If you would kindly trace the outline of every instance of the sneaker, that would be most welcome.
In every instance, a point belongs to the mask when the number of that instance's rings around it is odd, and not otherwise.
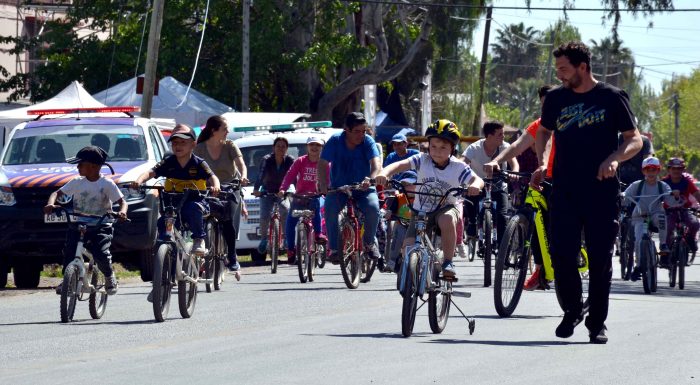
[[[667,245],[668,244],[661,244],[659,254],[663,256],[664,255],[669,255],[671,251]]]
[[[605,325],[603,325],[603,327],[596,333],[590,332],[589,335],[589,339],[590,343],[597,344],[605,344],[608,342],[608,338],[606,334],[607,329]]]
[[[582,314],[570,312],[566,311],[564,315],[563,319],[557,327],[555,331],[555,335],[560,338],[568,338],[572,336],[574,332],[574,328],[583,320]]]
[[[62,293],[62,283],[61,281],[55,289],[55,291],[57,295],[61,295]]]
[[[153,295],[153,290],[151,290],[148,295],[147,297],[147,301],[151,303],[153,303],[153,299],[154,293]]]
[[[287,252],[288,264],[291,265],[295,264],[296,262],[295,254],[295,250],[291,249],[288,249]]]
[[[465,259],[467,258],[468,254],[468,249],[465,243],[458,243],[456,248],[457,254],[460,258]]]
[[[340,264],[341,259],[340,255],[338,251],[330,250],[330,251],[327,257],[326,256],[326,261],[332,263],[333,265],[337,265]]]
[[[442,269],[443,277],[448,278],[452,278],[457,276],[456,271],[454,266],[451,260],[445,260],[442,265]]]
[[[240,265],[238,261],[237,260],[233,260],[233,263],[229,263],[227,267],[228,267],[229,271],[234,272],[236,272],[240,270]]]
[[[364,250],[368,255],[370,258],[375,260],[379,259],[381,255],[380,254],[377,245],[374,243],[370,244],[368,244],[364,245]]]
[[[112,275],[108,277],[105,277],[105,289],[108,295],[113,295],[117,293],[118,287],[118,283],[116,277],[114,273],[112,273]]]
[[[195,238],[194,240],[193,238],[193,243],[192,250],[191,250],[193,254],[202,255],[206,254],[207,251],[205,247],[205,243],[203,238]]]
[[[523,286],[524,290],[530,291],[537,290],[546,290],[542,283],[541,276],[542,267],[538,265],[533,273],[525,282]]]
[[[638,281],[641,277],[641,275],[640,268],[637,266],[635,266],[631,274],[630,279],[630,280],[634,282]]]
[[[260,254],[264,254],[267,250],[267,242],[268,244],[267,238],[263,238],[260,242],[257,248],[257,249]]]

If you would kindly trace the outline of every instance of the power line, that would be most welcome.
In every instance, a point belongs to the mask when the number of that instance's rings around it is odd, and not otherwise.
[[[641,26],[626,25],[624,24],[618,24],[618,28],[650,29],[653,30],[666,30],[689,31],[700,31],[700,29],[675,27]],[[578,25],[588,25],[601,26],[601,23],[580,22],[580,21],[573,22],[572,20],[568,20],[568,24],[575,26]],[[528,15],[527,18],[531,20],[556,21],[561,20],[561,18],[557,18],[535,17]],[[519,15],[499,13],[499,14],[493,16],[498,16],[518,18],[522,18],[524,16]],[[567,8],[567,12],[569,11]]]
[[[482,5],[460,4],[434,3],[421,1],[379,0],[340,0],[343,2],[353,2],[379,4],[409,6],[436,7],[455,8],[478,9],[485,9],[489,7],[495,10],[501,9],[506,10],[526,10],[531,11],[535,10],[550,11],[564,11],[568,12],[579,11],[593,11],[597,12],[601,11],[608,12],[616,11],[625,12],[637,12],[643,10],[632,8],[620,8],[616,9],[610,8],[575,8],[553,7],[538,7],[492,6]],[[700,12],[700,8],[688,8],[684,9],[655,10],[658,12]]]

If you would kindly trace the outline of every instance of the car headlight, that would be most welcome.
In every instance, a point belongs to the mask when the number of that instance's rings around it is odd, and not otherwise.
[[[139,189],[133,189],[129,187],[127,186],[129,185],[125,185],[120,187],[120,190],[124,196],[125,201],[134,200],[141,200],[145,199],[146,193],[143,191]]]
[[[12,206],[16,204],[16,201],[14,195],[10,186],[3,186],[1,187],[0,188],[0,205],[7,206]]]

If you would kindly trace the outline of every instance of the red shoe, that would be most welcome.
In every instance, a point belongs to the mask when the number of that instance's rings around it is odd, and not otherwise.
[[[536,266],[535,270],[531,276],[526,280],[523,286],[524,290],[530,291],[537,290],[543,290],[545,289],[542,283],[541,277],[541,272],[542,268],[540,266]]]

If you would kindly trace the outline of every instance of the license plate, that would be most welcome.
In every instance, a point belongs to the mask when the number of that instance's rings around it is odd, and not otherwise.
[[[45,223],[67,223],[67,218],[64,212],[59,215],[55,214],[56,213],[52,213],[50,214],[45,214],[44,219]]]

